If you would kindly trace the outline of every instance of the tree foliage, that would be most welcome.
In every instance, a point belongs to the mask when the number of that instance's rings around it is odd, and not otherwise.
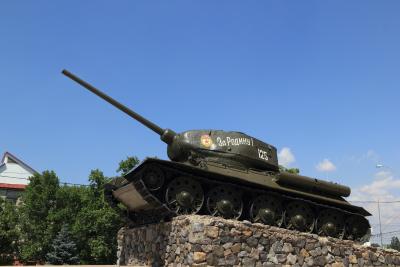
[[[300,172],[301,171],[297,168],[287,168],[281,165],[279,165],[279,168],[280,172],[288,172],[294,174],[299,174]]]
[[[129,156],[124,160],[122,160],[119,164],[119,168],[116,170],[122,175],[124,175],[137,165],[140,163],[139,159],[135,156],[129,157]]]
[[[62,265],[69,264],[67,265],[75,264],[79,264],[79,258],[77,255],[77,249],[75,243],[71,238],[67,224],[64,224],[60,231],[55,238],[52,243],[50,252],[48,252],[46,256],[47,262],[53,265]]]
[[[11,202],[0,198],[0,265],[11,265],[13,260],[15,253],[16,255],[19,236],[19,230],[17,226],[18,220],[18,215],[16,206]]]
[[[104,198],[104,186],[110,179],[99,170],[92,170],[88,178],[89,186],[73,186],[61,185],[57,176],[53,171],[46,171],[40,174],[36,174],[30,178],[30,182],[22,196],[22,205],[16,206],[0,199],[0,255],[8,256],[3,259],[3,263],[11,264],[14,255],[18,255],[18,259],[26,263],[43,263],[47,261],[53,264],[61,264],[60,254],[66,247],[62,244],[75,244],[80,264],[115,264],[117,252],[117,231],[123,226],[123,220],[119,212],[111,208]],[[139,163],[138,157],[128,157],[119,163],[118,173],[124,174]],[[63,225],[69,225],[68,230],[64,229]],[[73,264],[66,261],[62,259],[62,263]],[[67,252],[72,255],[73,251]]]
[[[49,251],[51,242],[60,229],[60,227],[55,219],[57,211],[57,192],[59,189],[59,180],[55,173],[51,171],[46,171],[41,174],[35,174],[30,180],[30,182],[22,196],[22,201],[23,203],[19,210],[20,216],[20,221],[21,235],[20,256],[23,261],[38,262],[43,262],[48,251]]]
[[[400,243],[399,238],[395,236],[396,237],[392,237],[391,240],[391,244],[390,242],[389,248],[394,249],[400,251]]]
[[[104,185],[108,180],[100,170],[93,170],[89,176],[89,180],[90,186],[88,187],[83,199],[82,209],[77,213],[75,221],[72,228],[72,232],[76,238],[78,246],[81,252],[80,254],[81,262],[87,264],[110,264],[115,263],[117,248],[117,244],[116,235],[123,222],[121,216],[113,209],[107,203],[104,198]]]

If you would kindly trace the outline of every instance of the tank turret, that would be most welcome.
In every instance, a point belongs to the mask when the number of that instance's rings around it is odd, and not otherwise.
[[[107,185],[105,195],[112,202],[120,202],[128,208],[130,219],[137,224],[144,224],[182,214],[203,214],[234,219],[245,219],[270,225],[326,236],[364,241],[369,238],[370,226],[366,217],[371,214],[361,207],[353,206],[343,198],[349,196],[351,191],[349,187],[335,183],[295,174],[279,171],[276,147],[241,132],[217,130],[191,130],[180,133],[158,126],[66,70],[62,73],[144,125],[159,135],[161,140],[167,144],[167,153],[171,161],[152,158],[147,158],[123,177],[126,179],[115,179],[113,183]]]

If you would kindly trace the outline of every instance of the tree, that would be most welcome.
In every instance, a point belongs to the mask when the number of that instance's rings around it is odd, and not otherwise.
[[[129,171],[137,165],[138,165],[140,161],[139,160],[136,156],[130,156],[132,157],[127,157],[126,160],[124,160],[120,161],[119,166],[119,167],[117,170],[117,172],[121,173],[122,176],[129,172]]]
[[[47,253],[49,252],[51,242],[60,229],[60,225],[55,222],[53,216],[56,211],[56,197],[59,186],[59,179],[53,171],[46,171],[41,174],[36,174],[30,178],[30,182],[22,196],[22,204],[20,208],[20,219],[21,237],[20,256],[23,261],[28,262],[43,262]]]
[[[54,212],[51,213],[51,221],[53,221],[59,225],[67,224],[71,226],[75,222],[79,212],[83,208],[85,195],[86,195],[88,190],[86,186],[76,186],[64,185],[59,187],[56,194],[56,206]]]
[[[82,208],[77,215],[71,231],[76,239],[80,254],[81,263],[88,264],[114,264],[116,260],[117,244],[117,231],[123,226],[123,221],[118,212],[111,208],[104,198],[104,185],[108,180],[100,170],[93,170],[89,177],[89,185],[82,201]]]
[[[76,246],[74,242],[71,238],[67,224],[64,224],[60,231],[56,237],[53,241],[51,246],[52,248],[50,252],[46,254],[46,258],[49,263],[53,265],[62,265],[69,264],[67,265],[75,264],[79,264],[79,258],[77,255],[77,250]]]
[[[396,237],[392,237],[391,240],[391,244],[390,242],[389,248],[394,249],[400,251],[400,243],[399,238],[395,236]]]
[[[117,245],[116,234],[124,223],[119,211],[112,209],[104,197],[104,185],[111,179],[104,176],[100,170],[94,170],[89,174],[89,186],[60,186],[58,177],[51,171],[46,171],[41,174],[36,174],[31,178],[30,182],[22,196],[22,205],[19,209],[19,226],[13,229],[21,229],[19,252],[21,261],[32,263],[43,263],[55,252],[52,244],[61,232],[62,225],[66,224],[70,226],[70,234],[75,243],[79,255],[80,263],[93,264],[114,264],[116,260]],[[139,163],[138,157],[127,157],[127,159],[120,162],[118,171],[124,174]],[[0,229],[0,236],[3,230]]]
[[[19,237],[19,230],[17,226],[18,221],[18,217],[17,208],[13,203],[7,200],[0,199],[0,265],[11,265],[15,254],[17,253],[17,249]]]
[[[282,172],[288,172],[294,174],[299,174],[300,172],[301,171],[297,168],[287,168],[281,165],[279,165],[279,170]]]

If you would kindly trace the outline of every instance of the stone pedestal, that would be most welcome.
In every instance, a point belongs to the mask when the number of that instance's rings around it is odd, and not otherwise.
[[[118,241],[119,249],[118,256],[120,265],[171,266],[273,266],[330,266],[334,267],[347,266],[400,266],[400,253],[393,250],[384,250],[358,245],[351,241],[345,241],[332,238],[318,237],[317,235],[301,233],[284,229],[246,222],[242,222],[207,216],[190,215],[176,217],[170,222],[159,223],[130,229],[122,228],[118,234]]]

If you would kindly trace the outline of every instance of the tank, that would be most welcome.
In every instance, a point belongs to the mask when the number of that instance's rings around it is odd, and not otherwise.
[[[127,208],[130,221],[137,225],[166,220],[178,215],[191,214],[199,214],[223,217],[229,219],[247,220],[258,223],[326,236],[363,242],[368,240],[370,235],[370,225],[366,217],[372,215],[363,208],[352,205],[344,199],[352,193],[349,187],[335,183],[291,173],[280,171],[277,156],[277,149],[272,145],[241,132],[208,129],[200,130],[191,130],[180,133],[162,128],[125,106],[68,71],[63,69],[62,73],[125,113],[160,136],[161,140],[167,144],[167,154],[170,160],[164,160],[156,158],[147,158],[121,178],[115,179],[105,187],[105,196],[114,205],[121,203]]]

